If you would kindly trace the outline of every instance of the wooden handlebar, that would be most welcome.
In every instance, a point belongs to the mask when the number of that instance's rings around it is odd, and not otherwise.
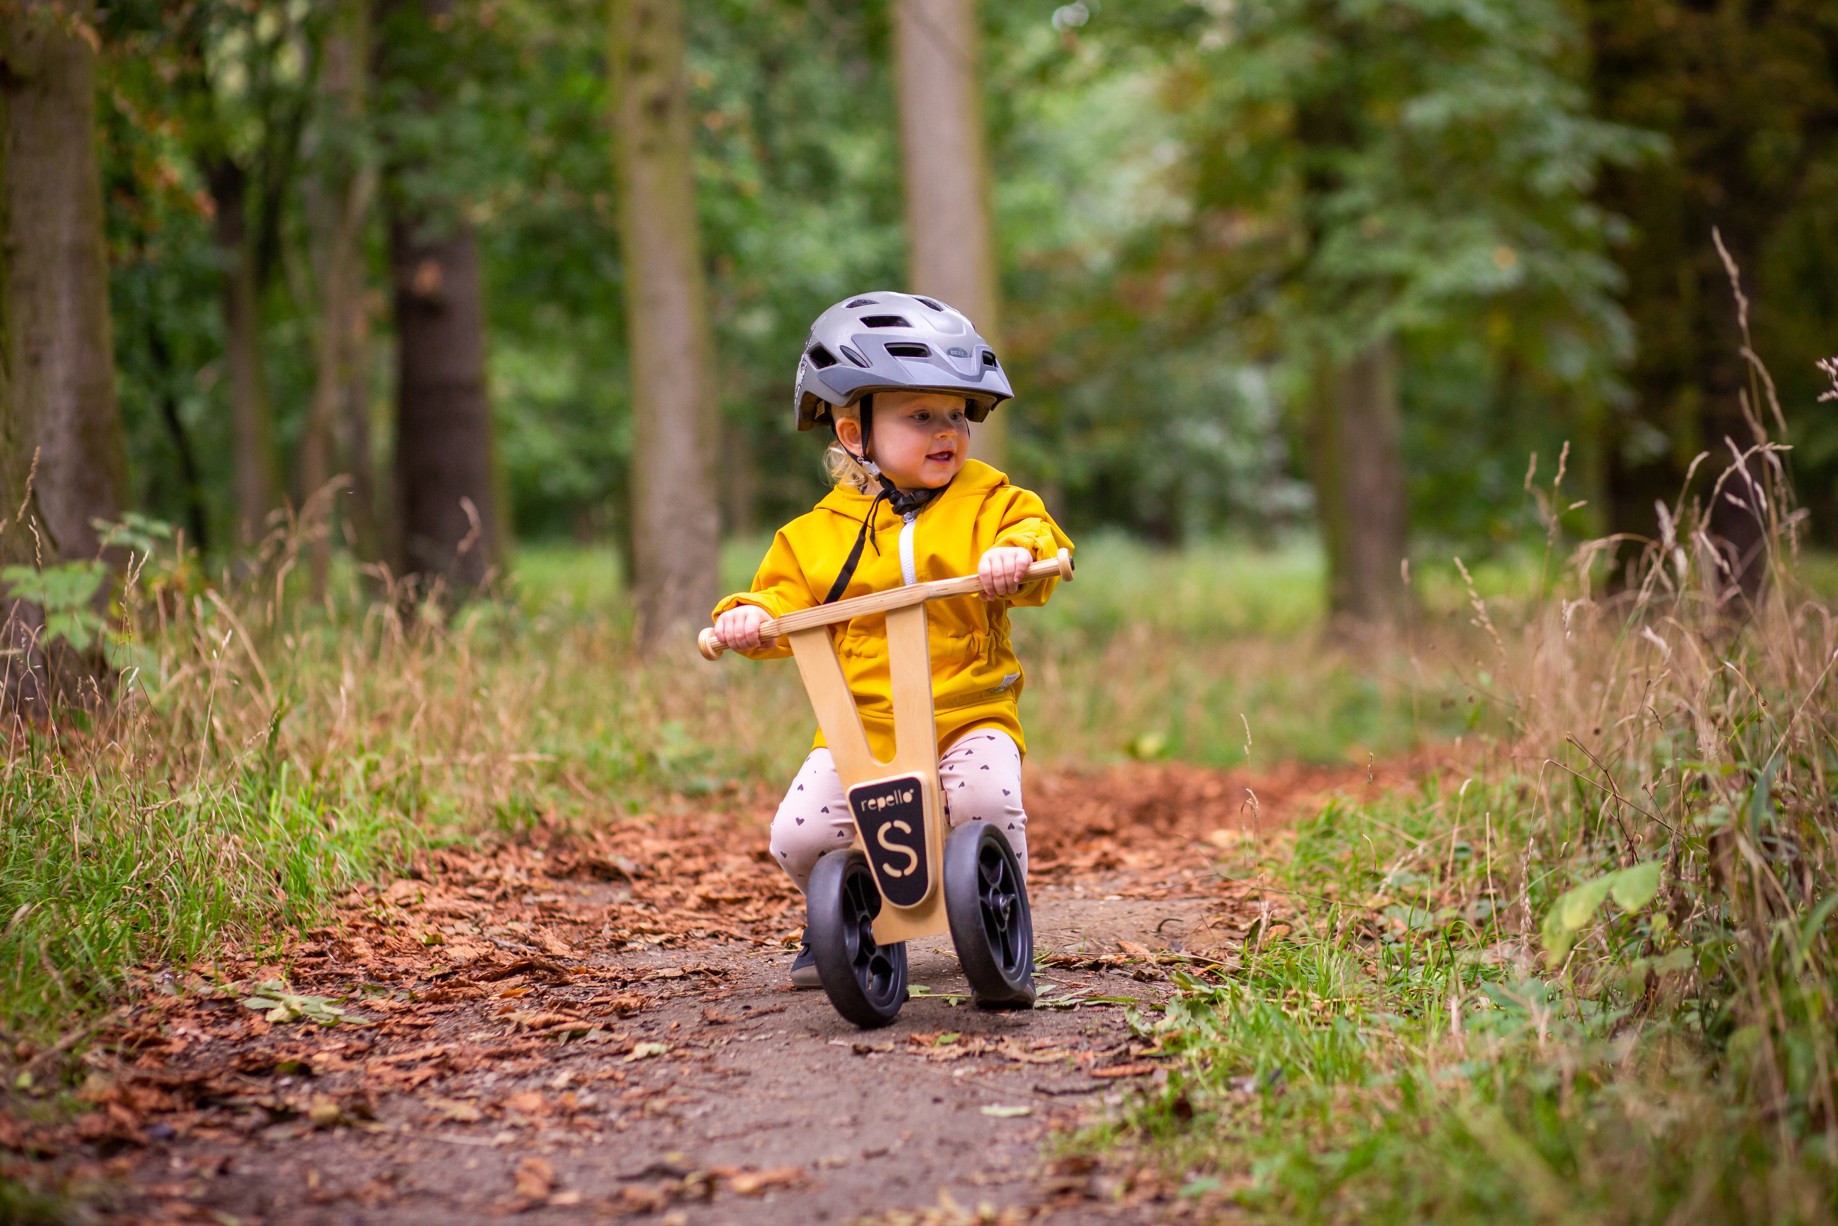
[[[978,574],[932,581],[871,593],[830,604],[797,611],[766,621],[761,627],[762,646],[786,634],[947,597],[981,593],[981,581]],[[1031,563],[1024,574],[1024,583],[1050,578],[1072,581],[1075,569],[1069,549],[1061,549],[1055,558]],[[711,661],[718,659],[728,649],[711,626],[698,633],[697,645],[703,657]]]

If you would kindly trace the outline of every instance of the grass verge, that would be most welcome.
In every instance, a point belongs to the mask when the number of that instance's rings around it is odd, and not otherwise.
[[[1591,585],[1600,550],[1585,546],[1564,589],[1509,618],[1477,594],[1471,605],[1510,730],[1466,777],[1439,778],[1366,807],[1336,803],[1252,865],[1282,905],[1219,982],[1187,981],[1165,1014],[1141,1023],[1175,1059],[1166,1083],[1074,1147],[1153,1174],[1137,1191],[1207,1205],[1222,1199],[1271,1221],[1828,1222],[1838,1218],[1838,812],[1829,786],[1838,763],[1838,617],[1799,577],[1784,470],[1775,447],[1760,442],[1715,487],[1747,507],[1763,530],[1768,589],[1751,602],[1691,507],[1664,515],[1635,591],[1608,597]]]

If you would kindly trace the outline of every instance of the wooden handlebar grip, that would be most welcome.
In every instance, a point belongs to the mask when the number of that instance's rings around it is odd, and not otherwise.
[[[808,629],[874,613],[885,613],[897,608],[933,599],[980,593],[980,576],[970,575],[861,595],[830,605],[785,614],[782,619],[769,620],[761,625],[762,645],[768,645],[780,635],[782,622],[789,631]],[[1075,569],[1070,550],[1061,548],[1055,558],[1033,562],[1024,573],[1024,581],[1029,582],[1050,578],[1072,581]],[[706,660],[715,661],[728,649],[711,626],[700,631],[697,641],[699,652]]]

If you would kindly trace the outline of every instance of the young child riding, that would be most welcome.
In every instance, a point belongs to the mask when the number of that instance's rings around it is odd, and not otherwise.
[[[791,654],[784,640],[762,646],[759,627],[769,619],[836,600],[976,571],[982,594],[934,601],[928,623],[940,779],[950,827],[977,820],[999,824],[1025,873],[1027,857],[1020,765],[1026,746],[1017,708],[1025,677],[1010,643],[1008,608],[1044,603],[1058,582],[1047,578],[1020,592],[1025,567],[1072,546],[1036,494],[1011,484],[1005,474],[968,456],[971,425],[1014,394],[992,350],[963,314],[930,297],[875,291],[836,304],[817,317],[802,352],[794,397],[799,431],[826,425],[834,432],[825,461],[835,487],[809,511],[780,529],[749,590],[726,597],[714,609],[715,631],[725,646],[762,660]],[[802,892],[823,853],[851,845],[856,826],[821,732],[771,823],[770,851]],[[835,631],[837,651],[872,749],[884,760],[894,752],[889,662],[882,615],[846,622]],[[807,933],[790,973],[799,988],[820,985]]]

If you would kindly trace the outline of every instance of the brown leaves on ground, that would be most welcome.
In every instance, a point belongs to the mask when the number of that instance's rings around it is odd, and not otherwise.
[[[653,1104],[669,1109],[668,1065],[690,1060],[740,1020],[783,1008],[720,1004],[726,970],[708,952],[723,944],[780,947],[802,922],[800,898],[764,850],[773,793],[763,786],[742,816],[709,812],[621,819],[591,831],[546,829],[529,838],[426,853],[402,877],[352,892],[329,922],[257,957],[231,947],[212,964],[152,971],[87,1056],[81,1115],[0,1112],[0,1176],[53,1157],[69,1170],[156,1142],[233,1143],[252,1134],[332,1137],[429,1129],[495,1145],[640,1123]],[[1395,784],[1398,772],[1354,767],[1286,767],[1251,775],[1167,765],[1131,765],[1084,772],[1029,773],[1030,848],[1037,879],[1098,886],[1128,898],[1207,897],[1215,916],[1205,936],[1047,957],[1048,964],[1162,978],[1169,964],[1213,965],[1213,954],[1261,938],[1276,917],[1254,882],[1220,875],[1214,865],[1241,837],[1265,835],[1338,789],[1358,793]],[[913,1036],[901,1046],[866,1036],[850,1044],[860,1057],[1038,1065],[1043,1095],[1086,1093],[1161,1072],[1160,1053],[1136,1042],[1117,1050],[1026,1047],[1021,1041]],[[726,1191],[748,1197],[799,1184],[802,1170],[693,1170],[623,1188],[605,1212],[647,1212]],[[497,1203],[507,1211],[579,1202],[543,1158],[530,1156],[517,1165]],[[704,1032],[660,1030],[646,1016],[662,998],[692,995]],[[397,1192],[375,1180],[350,1190],[321,1189],[314,1196],[383,1204]]]
[[[1094,770],[1065,770],[1028,779],[1030,874],[1045,880],[1066,880],[1106,871],[1154,872],[1177,868],[1206,869],[1241,839],[1260,840],[1313,813],[1333,794],[1372,797],[1436,766],[1438,758],[1427,753],[1411,760],[1363,765],[1317,765],[1286,763],[1258,770],[1221,771],[1175,763],[1125,764]]]

